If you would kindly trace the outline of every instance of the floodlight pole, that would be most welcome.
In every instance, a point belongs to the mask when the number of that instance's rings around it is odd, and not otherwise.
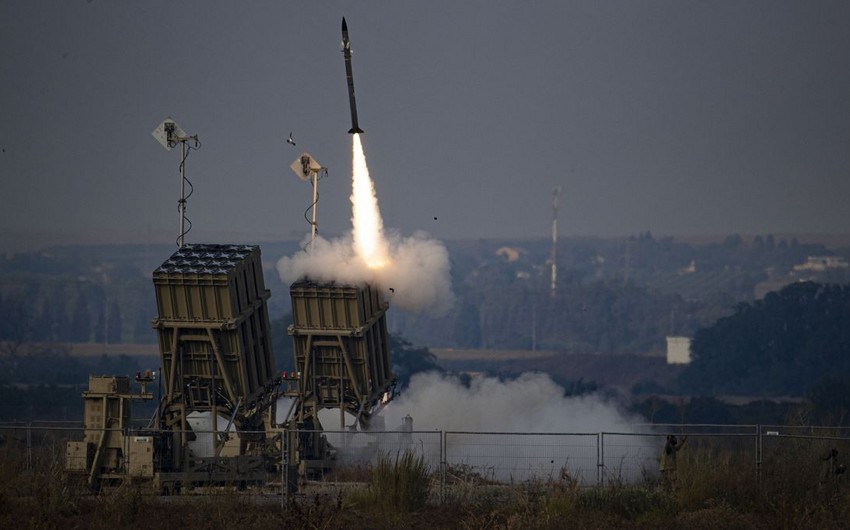
[[[180,249],[185,245],[185,235],[186,207],[187,199],[185,194],[186,174],[185,165],[188,152],[187,142],[191,140],[195,142],[195,149],[201,147],[197,135],[187,135],[171,117],[167,117],[160,125],[156,127],[152,133],[154,137],[166,150],[170,151],[179,143],[181,147],[181,158],[179,170],[180,174],[180,194],[178,202],[178,216],[179,214],[177,244]]]
[[[550,289],[550,295],[553,299],[556,295],[557,279],[557,252],[558,234],[557,227],[559,204],[559,197],[561,193],[561,186],[556,186],[553,190],[553,197],[552,210],[553,214],[552,219],[552,244],[550,260],[551,264]]]
[[[187,155],[187,143],[190,139],[198,143],[198,135],[184,136],[175,135],[169,137],[169,143],[173,144],[179,142],[181,146],[180,179],[180,197],[178,201],[179,227],[179,232],[177,242],[178,248],[183,248],[185,241],[185,235],[186,205],[187,201],[185,195],[185,185],[186,181],[185,172],[185,166]],[[168,128],[165,132],[169,133]]]
[[[312,202],[308,210],[312,209],[311,218],[307,218],[307,211],[304,212],[305,220],[311,224],[311,239],[308,247],[311,251],[317,235],[317,219],[318,189],[318,182],[320,179],[320,171],[327,175],[327,169],[316,161],[310,154],[305,152],[301,155],[289,166],[292,170],[302,181],[311,183],[313,187],[313,193]]]
[[[185,172],[186,150],[186,138],[182,139],[179,139],[181,146],[180,180],[180,198],[178,202],[179,224],[179,228],[177,244],[180,249],[184,246],[184,238],[185,234],[184,230],[185,220],[186,201],[185,196]]]
[[[318,172],[314,171],[312,173],[313,195],[312,217],[311,224],[311,241],[310,245],[312,251],[313,244],[315,240],[317,232],[317,220],[318,182]]]

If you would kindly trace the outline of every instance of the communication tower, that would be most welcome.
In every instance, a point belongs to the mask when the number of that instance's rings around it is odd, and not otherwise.
[[[190,149],[200,149],[200,143],[197,135],[188,136],[171,117],[168,117],[153,130],[152,135],[168,152],[179,143],[181,147],[180,178],[180,195],[178,201],[179,225],[178,231],[177,246],[182,248],[185,241],[185,236],[191,228],[192,224],[186,216],[186,206],[188,197],[186,193],[186,183],[190,188],[189,195],[191,195],[193,187],[191,183],[186,177],[185,170],[186,160]],[[188,221],[189,229],[184,227]],[[186,145],[191,140],[193,144]]]
[[[550,293],[552,297],[556,297],[557,267],[557,240],[558,236],[557,227],[559,205],[559,201],[561,190],[561,186],[557,186],[553,188],[553,196],[552,211],[553,215],[552,224],[552,244],[550,260],[551,264]]]

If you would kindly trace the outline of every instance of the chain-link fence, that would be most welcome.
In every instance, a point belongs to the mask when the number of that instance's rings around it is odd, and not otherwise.
[[[446,460],[446,472],[452,480],[483,483],[508,483],[539,479],[573,479],[585,484],[596,482],[599,457],[599,433],[520,433],[498,432],[445,432],[444,437]]]
[[[762,426],[758,437],[759,467],[760,480],[775,481],[783,480],[790,469],[798,473],[801,467],[809,474],[811,479],[823,483],[839,480],[847,473],[847,467],[850,463],[850,427],[774,426]]]
[[[321,431],[334,451],[335,468],[367,467],[374,463],[377,459],[384,456],[392,459],[407,452],[423,458],[424,462],[431,468],[436,470],[440,467],[443,457],[442,433],[438,431],[373,431],[369,432],[349,431]]]
[[[675,435],[678,441],[677,464],[681,472],[698,471],[702,477],[732,473],[749,474],[757,481],[777,481],[792,470],[804,469],[817,482],[840,480],[850,462],[850,427],[824,427],[695,425],[637,425],[632,432],[566,433],[467,432],[452,431],[300,431],[287,435],[279,431],[227,433],[198,430],[184,433],[169,431],[169,437],[152,430],[87,430],[75,423],[30,422],[0,424],[0,468],[9,480],[72,473],[94,487],[98,476],[108,478],[100,487],[125,481],[150,482],[163,494],[189,490],[213,491],[205,486],[259,486],[268,495],[289,495],[284,468],[296,472],[303,456],[288,448],[285,440],[312,436],[324,439],[326,456],[315,462],[308,480],[301,478],[300,488],[315,486],[367,487],[376,463],[382,458],[391,462],[408,453],[420,458],[430,471],[433,496],[446,499],[446,491],[463,487],[500,487],[532,482],[559,483],[582,487],[659,481],[667,437]],[[187,444],[184,463],[176,465],[174,444]],[[90,473],[93,460],[98,462],[98,473]],[[243,456],[246,448],[253,448],[252,457]]]
[[[633,483],[639,481],[658,481],[665,467],[670,471],[683,464],[687,467],[697,462],[705,465],[707,473],[717,473],[727,470],[733,456],[737,466],[739,461],[746,461],[753,472],[757,472],[759,461],[757,449],[759,425],[729,425],[707,424],[677,425],[655,424],[636,426],[635,432],[611,432],[601,433],[600,448],[600,466],[599,483]],[[677,442],[672,449],[666,445],[672,436]]]

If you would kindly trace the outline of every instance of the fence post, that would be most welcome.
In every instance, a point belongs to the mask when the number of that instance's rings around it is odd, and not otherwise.
[[[130,433],[130,429],[128,426],[124,426],[122,430],[122,448],[124,464],[123,466],[124,476],[124,483],[130,483],[130,475],[129,470],[131,463],[130,450],[130,441],[129,437]]]
[[[440,502],[445,504],[446,500],[447,465],[446,458],[446,431],[440,431]]]
[[[32,471],[32,435],[31,431],[32,425],[31,421],[27,423],[26,440],[27,450],[27,454],[26,467],[27,471]]]
[[[597,474],[598,472],[597,482],[599,486],[603,486],[604,484],[604,432],[597,433]]]
[[[763,451],[762,429],[760,424],[756,424],[756,462],[757,482],[760,486],[761,476],[761,470]]]
[[[281,432],[281,485],[282,489],[281,500],[281,510],[285,509],[289,504],[291,495],[289,481],[289,457],[290,433],[288,428],[284,427]]]

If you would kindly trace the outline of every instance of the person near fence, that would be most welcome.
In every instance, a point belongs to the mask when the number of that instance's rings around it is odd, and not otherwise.
[[[838,463],[838,449],[832,448],[826,456],[821,459],[824,464],[822,474],[822,483],[828,481],[837,479],[846,472],[846,465]]]
[[[666,442],[661,454],[660,463],[660,471],[666,488],[671,490],[674,489],[676,480],[677,454],[682,448],[687,440],[687,435],[682,439],[681,444],[676,436],[671,434],[667,436]]]

